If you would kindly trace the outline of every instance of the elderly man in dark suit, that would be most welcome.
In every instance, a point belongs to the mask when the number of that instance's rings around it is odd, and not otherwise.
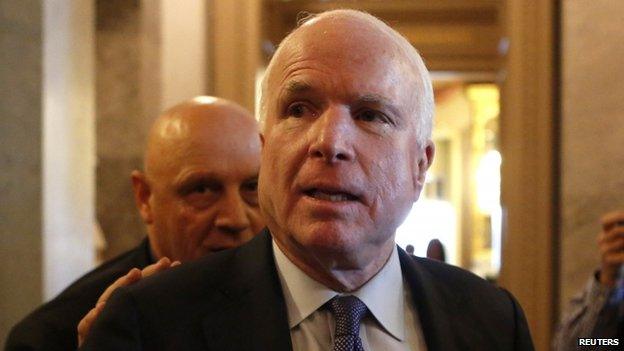
[[[79,279],[55,298],[39,308],[14,327],[7,341],[6,350],[72,350],[77,348],[77,327],[81,319],[91,310],[89,316],[95,316],[105,304],[105,300],[113,288],[131,284],[145,276],[169,267],[173,260],[184,262],[194,260],[209,253],[237,246],[251,239],[264,225],[258,205],[257,185],[260,157],[260,144],[256,121],[250,113],[234,103],[214,97],[199,97],[173,107],[156,120],[149,134],[144,171],[133,171],[132,184],[137,205],[147,229],[147,237],[139,246],[104,264]],[[89,317],[80,326],[84,334],[89,328]],[[104,292],[111,283],[112,288]]]
[[[419,55],[404,38],[374,16],[351,10],[336,10],[310,18],[283,41],[271,61],[264,79],[261,105],[262,164],[259,181],[259,201],[268,229],[247,244],[177,268],[114,293],[94,326],[84,346],[86,350],[488,350],[532,350],[532,344],[522,310],[510,294],[465,271],[441,263],[407,256],[394,242],[395,231],[418,198],[435,151],[431,139],[433,96],[429,75]]]

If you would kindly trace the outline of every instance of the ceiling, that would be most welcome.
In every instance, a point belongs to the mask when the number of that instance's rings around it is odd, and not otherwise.
[[[307,0],[265,0],[263,11],[263,34],[268,41],[275,46],[289,32],[295,27],[299,13],[305,12],[317,13],[335,8],[354,8],[368,12],[379,17],[406,37],[419,51],[431,71],[438,71],[495,73],[501,68],[502,58],[498,48],[502,37],[501,15],[503,0],[389,0],[385,1]]]

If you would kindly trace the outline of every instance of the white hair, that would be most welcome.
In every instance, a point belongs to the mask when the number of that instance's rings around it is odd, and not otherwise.
[[[434,108],[434,97],[431,78],[422,58],[416,49],[411,45],[407,39],[380,19],[368,13],[361,11],[349,9],[342,9],[324,12],[319,14],[314,14],[304,13],[303,16],[299,16],[297,28],[285,37],[279,45],[268,65],[261,83],[261,91],[259,117],[260,125],[260,130],[264,132],[266,117],[267,119],[267,103],[266,98],[268,90],[268,80],[274,67],[276,60],[284,46],[299,29],[302,25],[315,18],[330,17],[328,16],[355,17],[367,21],[391,37],[396,46],[415,70],[416,84],[416,109],[418,116],[418,123],[416,123],[416,137],[419,145],[423,145],[431,136],[433,126]]]

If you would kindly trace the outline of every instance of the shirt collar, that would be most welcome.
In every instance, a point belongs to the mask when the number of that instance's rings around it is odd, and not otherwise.
[[[351,294],[356,296],[365,303],[370,312],[386,331],[402,342],[405,337],[404,314],[404,301],[403,280],[396,245],[388,261],[376,275],[359,289]],[[289,325],[291,329],[296,326],[335,296],[340,294],[311,278],[287,258],[273,240],[273,253],[287,308]]]

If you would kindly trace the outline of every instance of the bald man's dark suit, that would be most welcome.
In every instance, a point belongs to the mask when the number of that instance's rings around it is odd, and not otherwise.
[[[193,263],[185,264],[126,288],[119,289],[108,302],[101,316],[96,322],[83,348],[87,350],[291,350],[291,345],[286,308],[274,262],[270,234],[266,230],[249,243],[239,248],[218,253]],[[520,307],[510,294],[467,272],[451,266],[421,258],[411,258],[400,249],[399,254],[403,274],[411,289],[414,304],[418,310],[423,332],[429,350],[533,350],[526,322]]]
[[[152,262],[148,240],[144,239],[138,246],[103,264],[83,276],[68,287],[56,297],[38,308],[13,328],[8,337],[5,347],[5,351],[56,351],[75,350],[77,346],[77,326],[79,322],[95,305],[97,300],[107,287],[134,267],[143,268]]]

